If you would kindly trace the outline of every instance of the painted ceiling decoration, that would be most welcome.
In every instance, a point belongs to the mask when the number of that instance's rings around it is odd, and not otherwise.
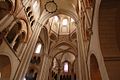
[[[53,13],[57,11],[57,5],[54,1],[54,0],[50,1],[48,1],[45,5],[45,10],[50,13]]]

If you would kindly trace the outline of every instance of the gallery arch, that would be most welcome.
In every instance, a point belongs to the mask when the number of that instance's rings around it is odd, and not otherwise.
[[[15,21],[12,23],[13,24],[9,26],[2,31],[4,36],[5,38],[6,36],[6,39],[11,47],[12,47],[14,51],[19,51],[17,49],[21,47],[19,47],[21,44],[26,42],[28,37],[27,32],[28,32],[26,23],[22,20],[18,20],[20,21]]]
[[[0,20],[8,14],[9,14],[12,9],[12,2],[9,0],[1,0],[0,3]]]
[[[69,52],[64,52],[66,53],[62,52],[64,53],[58,53],[54,58],[52,62],[52,63],[49,74],[49,78],[50,80],[53,79],[57,80],[58,79],[62,80],[67,79],[72,80],[72,79],[76,80],[76,74],[78,73],[74,72],[77,70],[73,70],[76,68],[73,68],[77,66],[74,64],[74,63],[76,59],[75,55]],[[70,56],[69,57],[69,58],[66,57]]]

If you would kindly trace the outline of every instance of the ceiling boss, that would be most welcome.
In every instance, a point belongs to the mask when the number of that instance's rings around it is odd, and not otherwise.
[[[53,13],[57,11],[57,7],[58,7],[56,3],[53,1],[55,0],[51,1],[48,1],[45,5],[45,10],[50,13]]]

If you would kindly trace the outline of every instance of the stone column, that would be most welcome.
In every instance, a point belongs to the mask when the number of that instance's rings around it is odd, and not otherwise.
[[[36,23],[36,28],[33,33],[30,39],[26,44],[27,48],[26,46],[25,49],[23,53],[24,53],[24,56],[23,56],[19,65],[19,67],[13,80],[23,80],[24,77],[27,71],[27,69],[29,65],[30,61],[32,57],[32,55],[34,51],[36,44],[38,40],[38,37],[40,33],[41,29],[42,26],[38,23]]]
[[[77,25],[77,34],[78,48],[78,62],[79,74],[78,78],[79,76],[79,80],[88,80],[87,67],[85,53],[86,55],[83,41],[83,36],[81,30],[80,20],[78,21],[76,27]]]
[[[18,38],[19,34],[19,32],[14,38],[12,42],[11,44],[10,42],[11,47],[13,48],[14,44],[15,46],[16,40]]]
[[[46,54],[45,53],[42,66],[41,71],[39,78],[39,80],[48,80],[49,74],[49,70],[51,66],[52,62],[52,57],[51,57]]]

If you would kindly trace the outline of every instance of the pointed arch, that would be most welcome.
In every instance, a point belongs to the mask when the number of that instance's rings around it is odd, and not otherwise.
[[[99,68],[98,62],[95,55],[93,53],[90,57],[90,72],[91,80],[102,80],[101,75]]]

